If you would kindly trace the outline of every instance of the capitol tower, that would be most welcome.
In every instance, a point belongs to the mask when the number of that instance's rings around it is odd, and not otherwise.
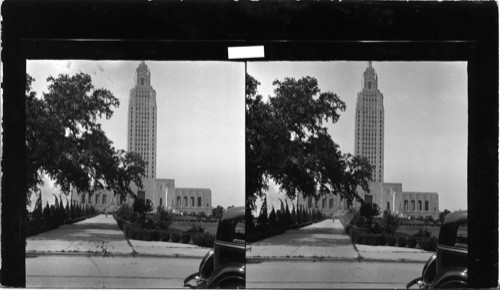
[[[141,155],[146,164],[145,169],[145,179],[155,179],[156,175],[157,139],[157,115],[156,92],[151,85],[151,75],[148,67],[143,60],[135,71],[135,86],[130,90],[128,114],[128,135],[127,150],[130,152],[135,152]]]
[[[380,183],[384,182],[384,118],[383,95],[378,89],[378,77],[370,60],[368,66],[362,76],[362,91],[358,93],[357,97],[355,119],[355,155],[366,157],[374,168],[372,178],[374,183]]]

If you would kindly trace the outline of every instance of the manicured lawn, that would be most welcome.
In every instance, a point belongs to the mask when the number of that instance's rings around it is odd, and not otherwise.
[[[399,233],[408,235],[412,235],[416,233],[419,229],[426,230],[430,232],[431,232],[431,236],[438,238],[439,234],[440,227],[422,226],[415,226],[401,225],[396,229],[396,233]]]

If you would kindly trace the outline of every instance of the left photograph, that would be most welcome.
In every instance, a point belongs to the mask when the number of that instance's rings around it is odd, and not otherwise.
[[[231,62],[143,61],[28,60],[26,64],[26,102],[27,184],[29,189],[26,198],[26,286],[33,288],[245,288],[245,69],[244,64]]]

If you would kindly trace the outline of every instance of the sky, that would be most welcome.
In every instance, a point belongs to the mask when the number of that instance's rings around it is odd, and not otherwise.
[[[450,210],[467,209],[467,134],[468,130],[467,97],[467,62],[380,62],[374,61],[372,65],[378,76],[378,87],[384,97],[385,122],[384,127],[384,182],[402,182],[403,191],[428,192],[437,192],[439,196],[439,211]],[[322,92],[330,91],[338,95],[346,104],[346,110],[342,112],[337,123],[327,125],[334,141],[338,144],[342,153],[354,153],[354,124],[357,93],[362,89],[362,75],[368,65],[367,61],[359,62],[335,61],[337,62],[249,62],[247,68],[248,73],[259,81],[258,93],[265,98],[273,95],[272,80],[288,77],[300,78],[306,76],[315,77]],[[268,201],[279,207],[278,196],[283,199],[283,195],[275,185],[271,185]]]
[[[210,188],[212,193],[212,206],[243,206],[245,190],[244,181],[244,131],[244,64],[233,62],[173,62],[145,61],[151,72],[151,84],[156,93],[158,126],[157,139],[157,178],[175,179],[175,187]],[[134,85],[134,75],[140,61],[28,60],[27,65],[27,73],[36,79],[32,88],[40,96],[43,92],[47,92],[47,77],[62,74],[74,75],[79,72],[90,74],[94,88],[107,88],[119,99],[120,103],[110,120],[100,120],[104,130],[116,149],[126,149],[127,135],[127,121],[129,94]],[[52,194],[44,194],[44,200],[54,201]],[[49,181],[45,184],[46,191],[51,188],[53,183]]]

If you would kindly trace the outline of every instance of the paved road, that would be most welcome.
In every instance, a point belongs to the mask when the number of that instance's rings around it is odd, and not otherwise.
[[[26,258],[26,287],[31,288],[145,288],[182,288],[183,279],[198,270],[200,259],[163,258],[153,257],[118,257],[80,256],[44,256]]]
[[[388,262],[363,262],[327,261],[316,262],[306,261],[271,261],[273,260],[260,263],[247,263],[246,288],[280,288],[284,289],[293,288],[366,288],[370,289],[377,288],[404,288],[409,281],[419,276],[424,264],[414,263]]]

